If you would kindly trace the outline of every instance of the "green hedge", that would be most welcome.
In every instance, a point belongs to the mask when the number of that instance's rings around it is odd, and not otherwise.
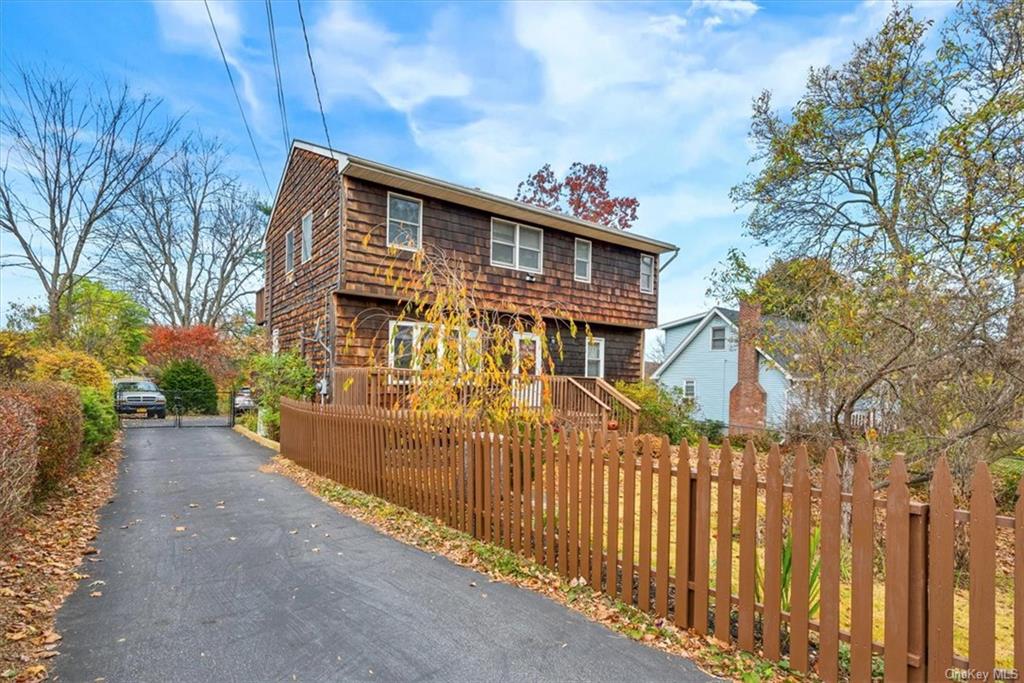
[[[218,398],[216,386],[212,377],[202,366],[190,359],[171,362],[162,372],[160,378],[160,387],[167,400],[168,410],[180,410],[186,413],[193,413],[213,415],[218,413]]]
[[[88,456],[94,456],[103,451],[115,439],[118,428],[118,420],[112,396],[108,392],[104,392],[91,388],[82,388],[80,392],[81,409],[83,416],[83,453]]]

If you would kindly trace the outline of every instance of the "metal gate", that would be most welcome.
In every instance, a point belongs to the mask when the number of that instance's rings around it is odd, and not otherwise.
[[[236,404],[236,395],[234,391],[217,391],[215,401],[212,393],[195,391],[169,391],[164,393],[166,402],[163,410],[146,410],[141,408],[136,411],[119,413],[120,425],[125,429],[215,427],[233,427],[238,411]]]

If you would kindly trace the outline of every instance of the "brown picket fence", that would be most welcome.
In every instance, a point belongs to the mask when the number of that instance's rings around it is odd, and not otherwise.
[[[569,578],[584,578],[591,586],[672,623],[777,661],[785,657],[796,671],[814,671],[825,680],[868,680],[883,670],[886,680],[943,680],[949,668],[994,672],[998,663],[1024,664],[1024,578],[1016,560],[1009,569],[1013,598],[1012,644],[996,658],[996,535],[1005,533],[1017,559],[1024,553],[1024,503],[1018,503],[1015,517],[997,516],[989,469],[980,463],[973,476],[969,511],[954,508],[953,481],[942,459],[931,482],[930,504],[914,501],[909,494],[906,469],[899,457],[890,466],[884,498],[876,494],[868,458],[859,456],[852,473],[852,491],[843,491],[837,455],[830,451],[818,471],[813,472],[803,447],[784,457],[777,445],[760,457],[751,442],[735,453],[727,441],[716,453],[704,440],[695,448],[670,446],[666,439],[604,431],[561,433],[539,427],[504,427],[445,416],[367,407],[325,406],[281,400],[281,454],[317,474],[435,518],[478,539],[507,548]],[[957,534],[969,538],[968,582],[954,574]],[[967,630],[967,647],[954,648],[957,628]]]

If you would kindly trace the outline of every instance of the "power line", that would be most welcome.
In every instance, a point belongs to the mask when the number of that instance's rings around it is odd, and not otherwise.
[[[266,0],[266,10],[273,63],[277,90],[278,106],[280,114],[286,154],[290,146],[291,138],[288,127],[285,100],[282,81],[279,57],[276,35],[272,10],[272,4],[271,0]]]
[[[244,112],[244,109],[236,87],[235,82],[212,15],[208,0],[204,0],[204,3],[228,77],[245,128],[263,178],[269,192],[274,193],[271,187],[261,159],[250,127]]]
[[[330,138],[323,106],[312,56],[307,32],[303,14],[301,0],[296,0],[308,58],[318,105],[320,112],[328,148],[333,149]]]

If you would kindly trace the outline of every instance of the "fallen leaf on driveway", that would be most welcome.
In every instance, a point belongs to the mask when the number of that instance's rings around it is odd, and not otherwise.
[[[100,597],[104,594],[100,591],[94,591],[89,594],[91,598],[92,597]]]
[[[189,506],[189,508],[198,508],[200,504],[196,503],[190,503]]]
[[[230,539],[228,540],[232,541],[236,541],[237,539],[237,537],[232,536],[228,538]]]
[[[289,531],[290,532],[288,533],[293,535],[298,533],[298,530],[296,529],[294,529]]]
[[[179,526],[175,527],[175,529],[176,532],[182,532],[186,531],[186,527],[184,526]]]

